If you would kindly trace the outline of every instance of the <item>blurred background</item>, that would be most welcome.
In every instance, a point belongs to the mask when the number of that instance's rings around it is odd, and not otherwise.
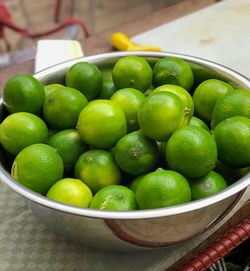
[[[90,35],[106,30],[113,27],[136,19],[149,14],[162,8],[181,2],[181,0],[159,0],[155,1],[147,0],[129,0],[125,1],[107,0],[45,0],[41,1],[25,0],[0,0],[0,56],[9,53],[17,52],[19,57],[28,57],[29,54],[32,54],[32,50],[27,50],[36,46],[37,39],[75,39],[83,41],[86,34],[81,24],[87,28]],[[62,25],[66,27],[60,30],[56,29]],[[2,60],[2,64],[7,61],[6,56]],[[38,37],[32,37],[31,34],[38,34]],[[64,25],[65,19],[69,26]],[[24,33],[24,30],[29,33]]]

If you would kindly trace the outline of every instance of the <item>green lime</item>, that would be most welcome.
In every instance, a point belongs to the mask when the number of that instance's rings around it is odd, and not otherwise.
[[[43,85],[35,78],[29,74],[20,74],[14,76],[8,80],[4,88],[3,95],[3,102],[9,113],[22,112],[27,112],[31,113],[36,114],[40,113],[45,97]]]
[[[245,117],[236,116],[234,117],[228,118],[219,123],[215,128],[214,133],[213,133],[215,141],[217,145],[218,153],[218,159],[224,164],[230,167],[241,168],[245,167],[250,166],[250,119]]]
[[[170,92],[162,91],[148,96],[139,109],[138,114],[138,120],[140,127],[145,135],[154,140],[163,142],[168,140],[168,139],[175,130],[180,128],[185,125],[185,107],[183,102],[177,95]]]
[[[101,90],[98,96],[97,95],[97,99],[110,99],[113,94],[115,93],[116,89],[114,84],[112,80],[108,80],[103,82]]]
[[[227,187],[227,184],[224,178],[219,174],[214,171],[210,171],[208,174],[200,178],[191,181],[190,184],[192,196],[192,200],[194,200],[201,199],[206,197],[211,196],[223,190]]]
[[[148,138],[140,131],[136,131],[122,137],[117,143],[114,150],[115,158],[118,165],[121,169],[127,173],[131,174],[136,175],[142,174],[154,168],[159,158],[159,152],[157,144],[153,141]]]
[[[80,180],[71,178],[65,178],[56,182],[49,190],[46,196],[50,199],[61,202],[67,204],[85,208],[89,207],[91,201],[93,197],[91,190]]]
[[[60,129],[64,129],[75,128],[76,126],[79,115],[82,110],[88,103],[86,97],[79,91],[75,89],[68,87],[64,87],[59,89],[55,90],[46,97],[43,107],[43,112],[44,118],[49,125],[53,128]]]
[[[81,137],[84,142],[96,148],[109,148],[113,147],[120,138],[126,134],[127,130],[126,119],[123,111],[120,106],[112,101],[106,100],[96,100],[89,103],[82,111],[79,117],[77,124],[77,130]]]
[[[212,116],[211,126],[213,130],[221,121],[222,121],[227,118],[229,118],[235,116],[241,116],[245,117],[250,118],[250,90],[238,89],[234,91],[227,94],[220,99],[216,104],[213,111]]]
[[[136,192],[136,197],[138,205],[140,209],[150,209],[166,207],[177,205],[183,203],[189,202],[191,199],[191,193],[189,184],[187,180],[179,173],[172,170],[157,170],[157,171],[150,173],[143,177],[138,186]]]
[[[209,128],[205,122],[198,118],[193,116],[190,120],[189,123],[190,126],[194,126],[199,127],[204,129],[210,133],[210,129]]]
[[[155,93],[162,91],[167,91],[176,94],[183,102],[185,106],[186,125],[187,124],[188,124],[193,115],[194,111],[194,105],[192,97],[185,89],[179,86],[175,85],[166,84],[158,87],[152,92]]]
[[[225,95],[230,92],[234,91],[233,87],[223,81],[216,79],[210,79],[201,83],[195,90],[194,95],[193,93],[193,98],[195,109],[195,111],[199,118],[200,118],[205,121],[211,121],[212,117],[212,113],[215,105],[218,100]]]
[[[224,177],[228,184],[231,184],[237,181],[250,172],[250,165],[249,167],[241,168],[235,168],[229,167],[223,164],[219,161],[217,161],[216,166],[214,170],[218,173]]]
[[[179,172],[185,176],[191,178],[196,178],[201,177],[205,175],[212,170],[215,166],[217,158],[217,150],[215,142],[213,138],[207,131],[202,128],[193,126],[188,126],[175,131],[168,141],[166,145],[166,159],[171,168]]]
[[[125,56],[127,57],[120,58],[116,63],[113,69],[112,75],[113,81],[117,89],[128,88],[134,88],[143,92],[145,92],[150,86],[152,82],[152,70],[150,66],[146,60],[144,58],[136,56]]]
[[[66,76],[65,82],[66,86],[74,88],[80,91],[85,95],[88,100],[89,101],[90,101],[96,98],[100,91],[102,87],[102,74],[98,68],[94,65],[90,63],[84,62],[79,62],[70,67],[70,68],[67,73]]]
[[[88,148],[88,146],[81,140],[80,136],[76,130],[72,129],[66,129],[68,130],[63,130],[56,133],[49,138],[48,144],[58,150],[58,152],[61,156],[64,164],[64,169],[66,173],[67,173],[74,169],[77,160],[81,154],[85,152]]]
[[[48,138],[48,129],[44,121],[37,116],[33,114],[25,112],[19,112],[10,115],[4,119],[0,126],[0,141],[2,145],[6,150],[12,154],[17,155],[21,150],[30,145],[37,143],[45,143]]]
[[[144,93],[144,94],[146,97],[152,94],[154,90],[154,88],[152,84]]]
[[[189,64],[185,61],[181,59],[173,57],[166,57],[161,59],[155,64],[155,65],[153,69],[153,82],[154,86],[159,86],[167,84],[171,84],[180,86],[184,88],[185,90],[189,91],[191,88],[194,82],[194,78],[192,70]]]
[[[129,186],[130,189],[135,193],[136,193],[136,191],[140,182],[144,176],[148,175],[146,174],[142,174],[144,175],[140,175],[136,177],[136,178],[132,180]]]
[[[50,130],[49,128],[49,138],[61,130],[51,128]]]
[[[99,190],[107,186],[115,184],[119,184],[121,180],[121,174],[120,170],[117,165],[113,156],[110,152],[103,150],[89,150],[81,155],[77,161],[75,168],[75,177],[82,180],[91,190],[95,194]]]
[[[96,193],[91,203],[90,208],[97,209],[106,210],[121,211],[136,210],[137,208],[135,193],[133,192],[128,188],[124,186],[118,185],[110,185],[110,186],[103,188]]]
[[[120,105],[123,110],[123,113],[124,111],[127,122],[127,126],[128,132],[131,132],[139,129],[139,126],[137,117],[139,108],[146,98],[143,93],[138,90],[131,88],[126,88],[118,90],[114,93],[110,100]]]
[[[64,88],[64,86],[60,84],[50,84],[45,86],[44,85],[45,98],[51,93],[58,89],[63,88]]]
[[[20,152],[16,157],[12,166],[11,173],[14,179],[26,187],[38,193],[45,195],[52,185],[63,177],[63,162],[60,156],[54,148],[45,144],[34,144],[27,147]]]
[[[112,81],[112,67],[104,68],[102,67],[101,71],[103,79],[103,82],[108,81]]]

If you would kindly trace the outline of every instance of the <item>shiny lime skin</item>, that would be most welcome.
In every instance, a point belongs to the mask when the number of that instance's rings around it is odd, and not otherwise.
[[[135,56],[127,56],[118,60],[115,65],[112,72],[112,77],[115,85],[117,89],[128,88],[134,88],[143,92],[145,92],[150,86],[152,82],[152,76],[153,76],[151,67],[145,59],[141,57]]]
[[[128,132],[131,132],[139,129],[138,119],[137,114],[138,116],[138,111],[140,107],[146,98],[144,94],[138,90],[131,88],[126,88],[118,90],[114,93],[110,99],[112,101],[120,105],[124,111],[127,122],[127,126]]]
[[[20,74],[14,76],[8,80],[4,88],[3,95],[3,102],[9,113],[22,112],[27,112],[35,114],[39,114],[41,110],[45,97],[44,88],[42,84],[35,78],[29,74]]]
[[[45,123],[42,119],[35,115],[30,113],[24,112],[17,112],[6,117],[0,126],[0,141],[3,147],[10,153],[16,155],[23,149],[28,146],[37,143],[45,143],[48,138],[48,129]]]
[[[151,209],[172,206],[191,201],[191,192],[189,184],[185,177],[178,173],[172,170],[159,170],[154,172],[150,173],[143,177],[138,186],[136,192],[136,197],[138,205],[140,209]]]
[[[77,130],[81,137],[84,142],[91,146],[96,147],[94,148],[108,149],[113,147],[119,139],[127,133],[127,125],[125,115],[120,106],[113,102],[108,100],[96,100],[89,103],[81,112],[78,119],[77,126]]]
[[[230,167],[237,168],[242,168],[250,166],[250,119],[245,117],[236,116],[234,117],[228,118],[219,123],[215,128],[213,135],[218,149],[218,157],[221,162],[226,165]]]
[[[139,130],[126,135],[119,140],[116,145],[114,151],[115,158],[117,163],[121,169],[127,173],[135,175],[139,175],[144,173],[154,168],[159,158],[159,150],[156,142],[148,138]]]
[[[67,72],[65,82],[66,86],[74,88],[80,91],[87,97],[88,101],[90,101],[96,98],[101,90],[102,86],[102,74],[100,70],[94,65],[90,63],[84,62],[80,62],[71,66],[69,70]]]
[[[206,175],[200,178],[196,179],[190,181],[190,184],[192,196],[192,200],[195,200],[208,197],[213,195],[223,190],[228,186],[224,178],[219,174],[214,171],[211,171]]]
[[[69,178],[65,178],[60,180],[53,185],[48,192],[46,196],[50,199],[61,202],[65,204],[67,204],[84,208],[88,208],[93,197],[91,190],[80,180],[78,179]]]
[[[105,150],[98,150],[94,149],[86,152],[81,155],[77,161],[75,167],[74,173],[76,178],[82,180],[91,190],[95,194],[99,190],[105,187],[110,185],[119,184],[121,180],[121,172],[115,161],[113,155],[109,152]]]
[[[148,96],[144,102],[139,109],[138,114],[138,119],[139,125],[145,135],[152,139],[157,141],[164,142],[168,140],[168,139],[175,130],[180,128],[185,125],[185,107],[183,101],[176,95],[172,93],[163,91],[165,92],[159,92]]]
[[[48,145],[39,143],[31,145],[22,150],[16,157],[13,163],[11,171],[11,175],[21,184],[35,192],[45,195],[53,184],[61,179],[63,175],[63,163],[62,159],[58,153],[57,150]]]
[[[173,170],[178,171],[186,177],[191,178],[196,178],[201,177],[205,175],[212,170],[215,166],[217,158],[217,147],[213,137],[204,129],[199,127],[191,126],[187,126],[174,132],[168,141],[166,145],[165,153],[167,162]]]
[[[225,82],[217,79],[208,79],[210,80],[203,81],[195,90],[194,95],[193,93],[193,98],[195,109],[195,111],[198,117],[205,121],[211,121],[212,117],[212,113],[215,105],[218,100],[225,95],[230,92],[234,91],[233,87]]]
[[[109,186],[104,188],[98,191],[94,197],[91,203],[90,208],[105,210],[122,211],[136,210],[137,208],[137,204],[136,200],[135,193],[128,188],[124,186],[118,185],[111,185]]]
[[[194,78],[192,70],[189,64],[185,61],[181,59],[173,57],[166,57],[161,59],[154,65],[153,72],[153,82],[154,86],[158,86],[166,84],[170,84],[177,85],[182,87],[188,91],[190,90],[194,82]]]

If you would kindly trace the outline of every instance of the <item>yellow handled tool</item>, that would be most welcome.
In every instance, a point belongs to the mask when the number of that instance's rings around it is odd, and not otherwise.
[[[112,35],[111,40],[112,45],[118,50],[125,51],[161,51],[161,48],[154,46],[146,46],[133,43],[129,37],[123,33],[121,32],[117,32]]]

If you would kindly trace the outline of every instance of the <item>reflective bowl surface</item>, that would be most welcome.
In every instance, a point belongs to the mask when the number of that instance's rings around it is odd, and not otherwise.
[[[0,179],[4,183],[11,189],[26,199],[34,214],[50,227],[64,236],[92,247],[111,250],[138,250],[164,247],[179,243],[197,236],[211,227],[219,221],[230,211],[240,198],[244,191],[250,183],[250,174],[245,176],[224,190],[211,197],[172,207],[148,210],[128,211],[106,211],[80,208],[59,203],[46,198],[25,188],[14,180],[6,170],[1,159],[0,170]],[[163,57],[170,56],[184,59],[191,65],[196,79],[196,84],[210,78],[215,78],[223,80],[239,88],[250,88],[250,83],[249,79],[234,71],[228,68],[206,60],[190,56],[172,53],[146,52],[119,52],[117,53],[110,53],[74,59],[51,67],[36,74],[35,77],[40,80],[43,84],[60,83],[64,83],[65,74],[69,67],[78,62],[83,61],[91,62],[102,69],[107,69],[112,68],[115,62],[120,58],[129,55],[136,55],[145,57],[152,63]],[[1,101],[0,106],[0,114],[3,118],[3,106]]]

